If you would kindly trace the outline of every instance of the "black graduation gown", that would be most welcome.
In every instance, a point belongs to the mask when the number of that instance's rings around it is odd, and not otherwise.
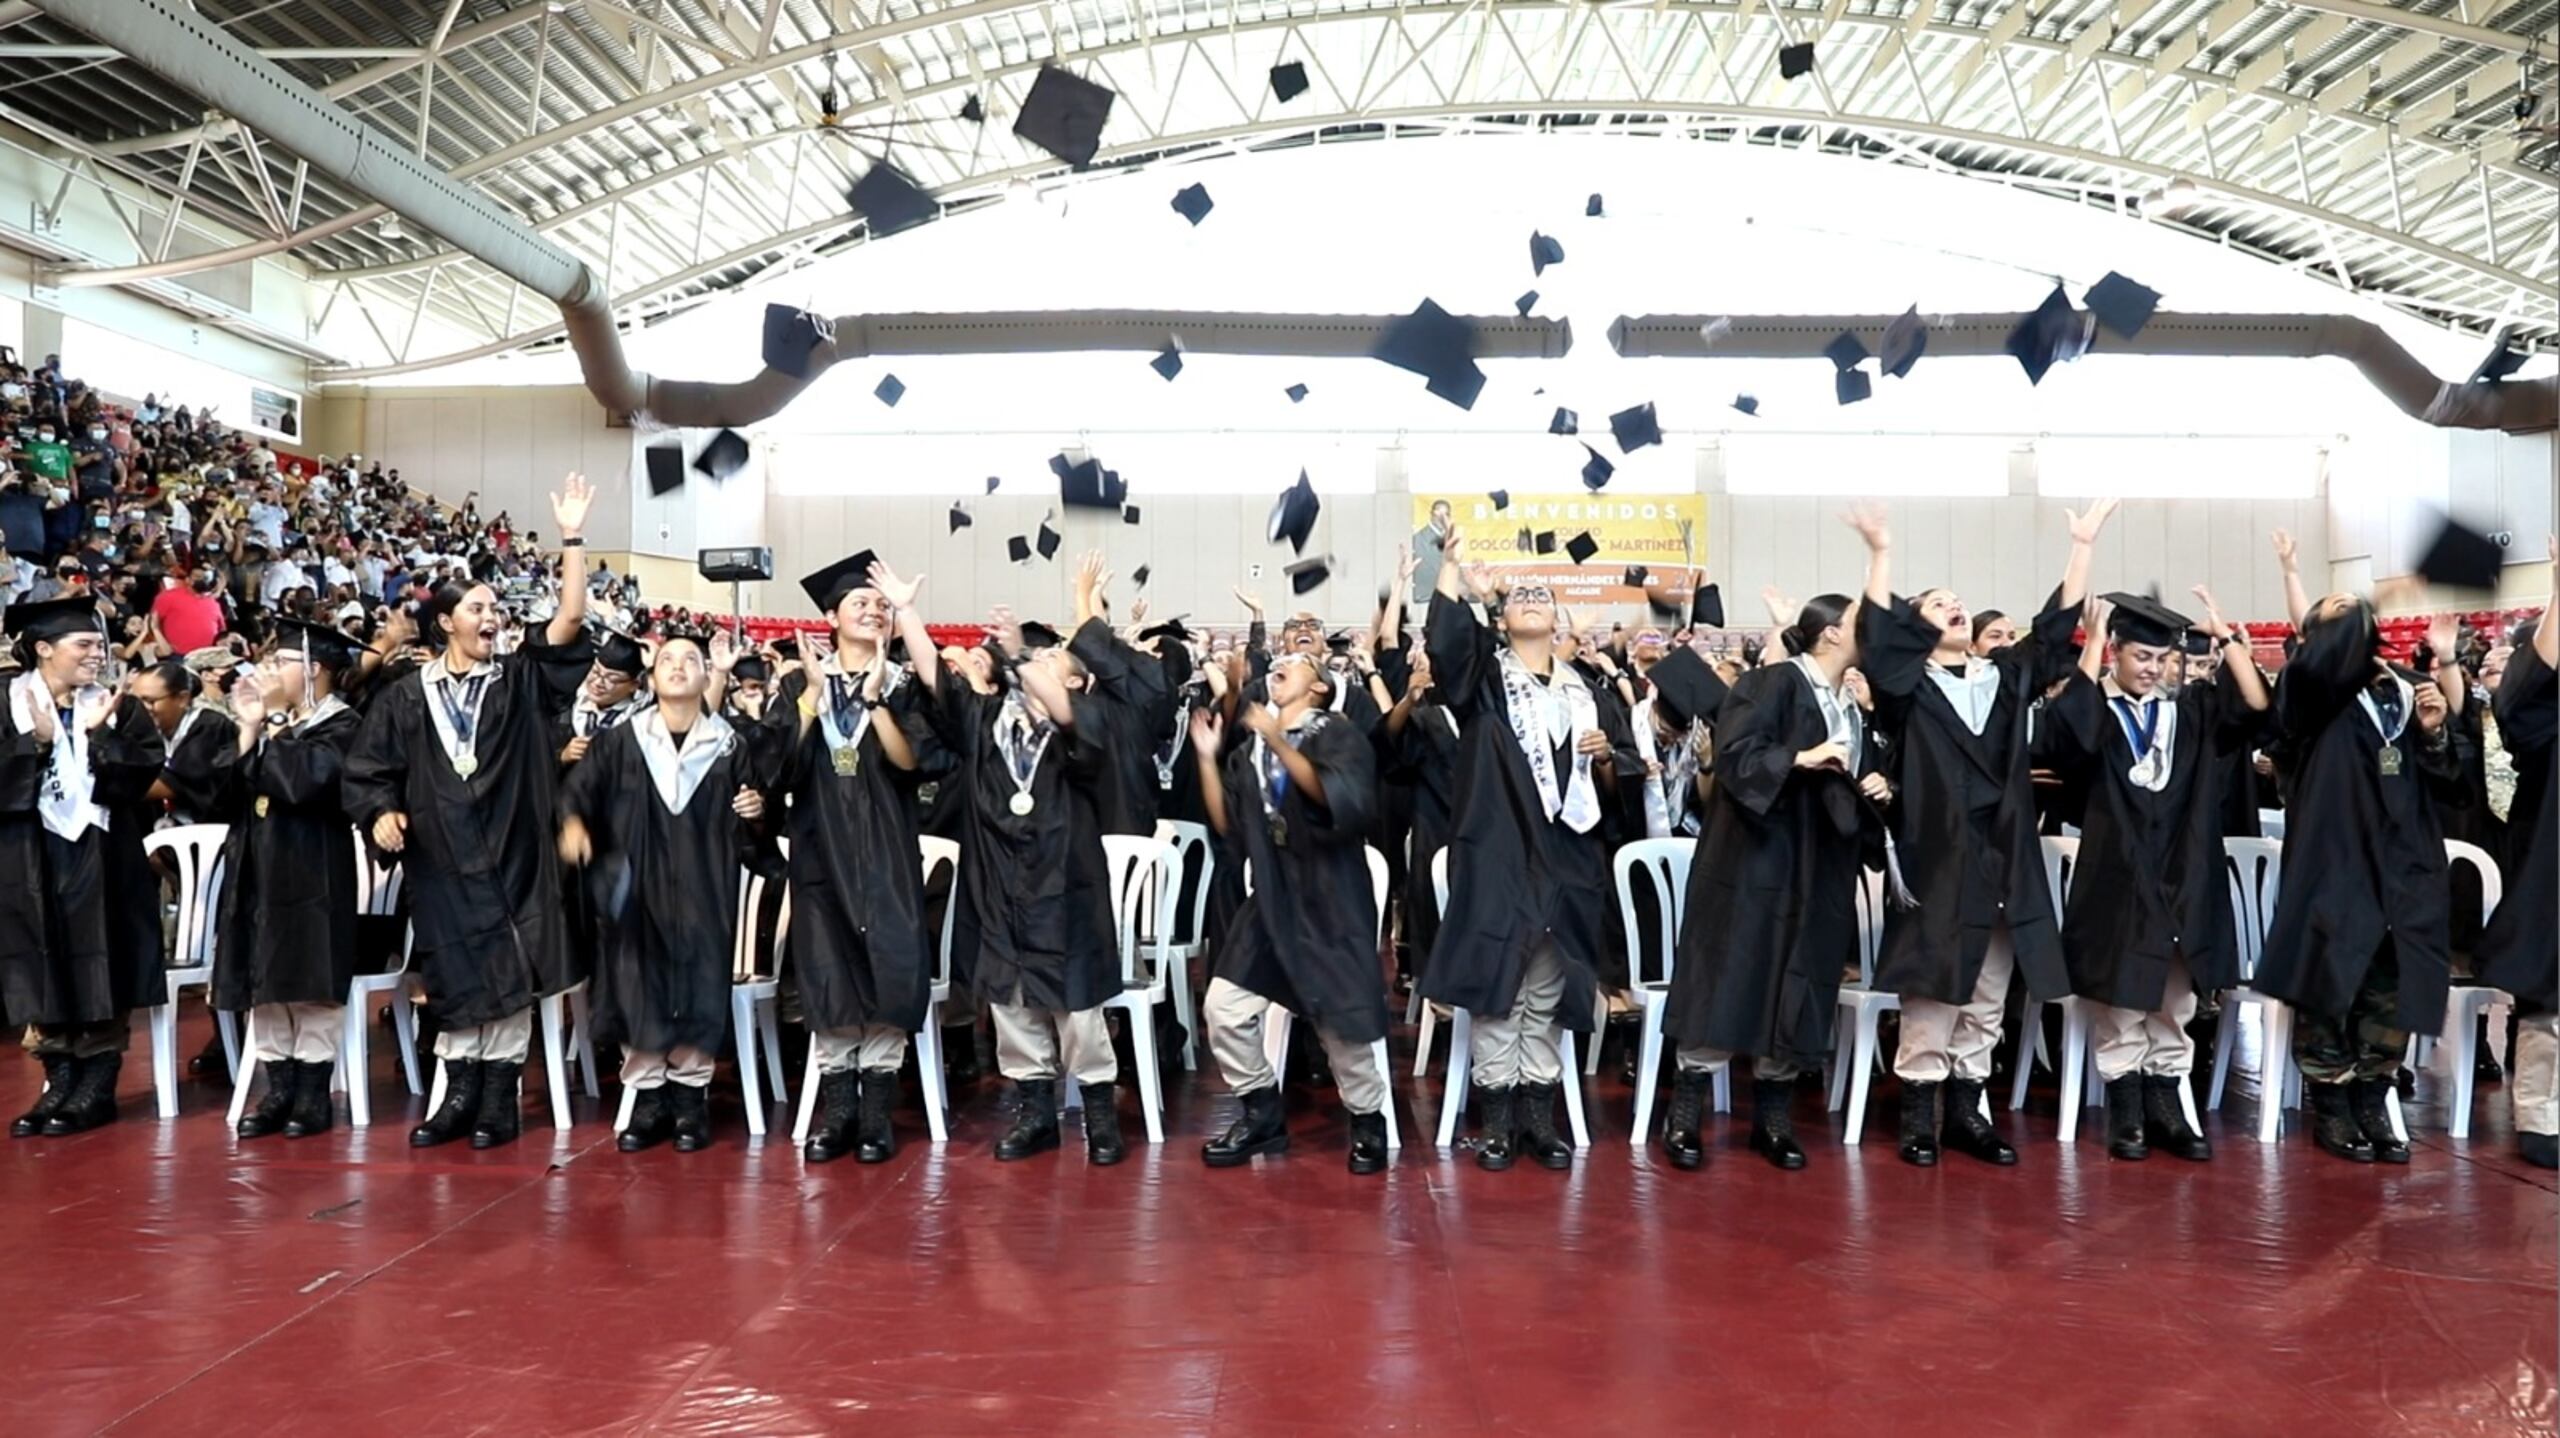
[[[1856,903],[1863,835],[1875,822],[1851,775],[1795,768],[1796,755],[1827,742],[1829,731],[1811,680],[1796,663],[1750,669],[1728,691],[1714,721],[1714,776],[1705,805],[1704,831],[1688,871],[1682,923],[1664,1021],[1665,1031],[1680,1045],[1703,1045],[1815,1067],[1830,1058],[1843,955],[1856,952]],[[1873,772],[1878,750],[1863,744],[1861,773]]]
[[[2253,987],[2315,1015],[2345,1016],[2368,968],[2385,943],[2396,944],[2400,1025],[2413,1033],[2440,1029],[2449,979],[2449,882],[2436,801],[2459,802],[2463,791],[2454,743],[2428,744],[2412,712],[2398,741],[2399,774],[2382,773],[2383,738],[2357,697],[2376,676],[2369,647],[2318,641],[2311,632],[2279,677],[2274,706],[2295,763],[2279,900]],[[2315,630],[2356,622],[2352,618],[2318,621]]]
[[[2250,714],[2252,722],[2243,738],[2231,750],[2210,760],[2220,785],[2220,831],[2224,837],[2264,837],[2260,809],[2281,807],[2273,778],[2259,776],[2255,766],[2256,754],[2273,736],[2272,709]],[[2273,678],[2262,673],[2262,680],[2272,692]],[[2223,669],[2227,670],[2231,661],[2226,659]]]
[[[581,972],[593,971],[599,951],[601,924],[588,875],[566,865],[559,866],[564,932],[573,962]],[[567,706],[549,715],[549,742],[556,766],[557,782],[565,788],[583,762],[561,762],[558,757],[578,734],[581,720],[576,708],[581,695],[572,693]],[[600,726],[587,735],[591,748],[604,734],[638,716],[647,707],[636,699],[609,714],[591,716],[588,721]]]
[[[1431,879],[1432,856],[1445,847],[1452,832],[1456,775],[1459,763],[1460,731],[1454,716],[1440,703],[1417,704],[1409,711],[1403,732],[1389,741],[1389,779],[1409,789],[1411,806],[1409,833],[1411,868],[1405,891],[1405,937],[1416,978],[1423,972],[1440,926],[1437,898]]]
[[[2475,949],[2479,983],[2510,992],[2520,1013],[2541,1014],[2560,1006],[2560,937],[2553,916],[2560,911],[2560,776],[2560,764],[2555,764],[2555,730],[2560,730],[2560,682],[2529,644],[2517,646],[2495,697],[2495,715],[2501,738],[2519,773],[2507,822],[2512,862],[2505,865],[2503,898]]]
[[[1939,631],[1898,596],[1890,606],[1868,603],[1859,607],[1860,666],[1874,697],[1876,725],[1894,735],[1892,766],[1898,793],[1890,817],[1898,868],[1917,907],[1889,906],[1874,980],[1879,989],[1908,997],[1960,1004],[1971,999],[1990,939],[2004,922],[2030,995],[2039,1001],[2062,998],[2070,987],[2043,868],[2029,753],[2028,707],[2055,675],[2045,669],[2071,643],[2077,612],[2049,609],[2036,618],[2028,636],[1982,660],[2001,671],[1998,692],[1982,735],[1975,737],[1926,671]]]
[[[1326,802],[1319,806],[1293,783],[1282,798],[1280,814],[1287,843],[1276,843],[1253,742],[1236,744],[1221,766],[1230,825],[1222,845],[1232,864],[1251,867],[1254,883],[1215,957],[1214,974],[1310,1020],[1341,1040],[1365,1044],[1385,1037],[1389,1021],[1376,946],[1378,917],[1364,845],[1376,800],[1376,769],[1368,738],[1338,715],[1310,714],[1292,741],[1321,777]]]
[[[237,756],[238,727],[232,716],[206,706],[190,709],[191,721],[182,721],[183,736],[168,744],[162,777],[171,792],[169,815],[181,823],[218,822],[228,818],[229,772]]]
[[[37,808],[52,750],[15,726],[14,711],[0,682],[0,1016],[10,1025],[60,1026],[118,1020],[135,1007],[162,1001],[160,883],[141,845],[157,806],[146,797],[164,762],[163,739],[140,702],[125,696],[88,739],[93,801],[107,812],[107,829],[90,828],[76,841],[63,840],[44,827]]]
[[[1437,690],[1460,723],[1448,865],[1451,896],[1421,981],[1425,998],[1492,1017],[1510,1014],[1532,950],[1550,934],[1566,972],[1557,1018],[1562,1026],[1582,1033],[1593,1029],[1597,967],[1614,905],[1605,817],[1586,834],[1547,817],[1530,766],[1510,728],[1498,663],[1499,638],[1470,607],[1435,596],[1426,619],[1426,644]],[[1616,802],[1615,786],[1595,774],[1592,780],[1603,810]],[[1556,760],[1560,787],[1570,781],[1570,740]]]
[[[1055,731],[1032,774],[1033,812],[1017,816],[1009,810],[1017,789],[995,736],[1004,695],[978,695],[955,676],[946,676],[939,698],[945,741],[958,750],[966,806],[954,931],[954,964],[973,993],[992,1002],[1069,1012],[1094,1008],[1122,988],[1102,816],[1114,778],[1109,708],[1079,693],[1070,697],[1071,726]]]
[[[245,757],[228,766],[222,814],[231,827],[224,846],[225,880],[220,906],[212,1002],[234,1012],[269,1003],[343,1003],[356,970],[357,908],[356,841],[340,793],[345,760],[363,725],[353,709],[341,708],[312,724],[272,732]]]
[[[416,962],[436,1018],[447,1027],[476,1026],[513,1015],[587,977],[566,939],[556,842],[557,751],[551,717],[573,694],[591,664],[591,645],[582,639],[558,648],[537,643],[497,659],[498,675],[484,693],[475,748],[477,768],[469,779],[455,774],[432,722],[423,678],[414,673],[377,695],[348,762],[343,789],[349,814],[368,831],[385,812],[407,815],[404,891],[412,909]]]
[[[806,1022],[817,1032],[842,1032],[877,1023],[912,1032],[924,1025],[939,935],[927,924],[918,845],[918,786],[931,782],[960,797],[952,753],[940,742],[925,712],[931,701],[906,669],[900,682],[888,690],[859,742],[856,772],[838,775],[822,720],[799,734],[798,699],[811,682],[803,672],[787,676],[766,710],[765,729],[780,765],[775,784],[776,799],[788,795],[793,915],[786,972],[794,976]],[[883,756],[877,725],[896,722],[916,755],[916,770],[900,770]]]
[[[2156,794],[2127,778],[2136,757],[2124,725],[2099,684],[2076,672],[2045,714],[2054,736],[2053,761],[2082,777],[2087,795],[2077,864],[2066,901],[2062,940],[2074,994],[2111,1006],[2150,1011],[2162,1004],[2172,955],[2183,957],[2197,992],[2208,993],[2240,983],[2221,828],[2221,757],[2235,750],[2245,756],[2259,716],[2245,706],[2227,676],[2209,685],[2187,685],[2162,700],[2176,711],[2168,783]]]
[[[685,742],[724,744],[679,812],[671,812],[657,787],[635,724],[627,720],[598,734],[560,791],[561,812],[584,820],[593,846],[587,870],[599,925],[590,1003],[600,1040],[658,1054],[682,1045],[717,1054],[729,1032],[729,1009],[742,867],[771,868],[754,827],[731,807],[739,790],[758,788],[761,774],[758,731],[734,729],[715,741],[697,730]]]
[[[2493,701],[2476,681],[2466,685],[2466,705],[2452,716],[2464,799],[2458,803],[2438,803],[2438,816],[2446,838],[2475,844],[2501,867],[2508,861],[2508,824],[2498,818],[2489,803],[2484,723]],[[2450,867],[2449,940],[2453,953],[2474,957],[2483,927],[2484,894],[2477,872],[2467,864]]]
[[[1109,754],[1112,782],[1102,795],[1103,833],[1152,836],[1163,798],[1155,765],[1158,739],[1170,724],[1175,700],[1164,682],[1164,669],[1155,659],[1124,644],[1103,619],[1096,617],[1079,626],[1069,640],[1068,650],[1088,671],[1090,701],[1110,711],[1113,740]]]

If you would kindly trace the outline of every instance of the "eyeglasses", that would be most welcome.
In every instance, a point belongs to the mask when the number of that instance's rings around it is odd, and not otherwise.
[[[1528,603],[1552,605],[1554,601],[1553,591],[1545,585],[1532,585],[1515,586],[1506,597],[1506,604]]]

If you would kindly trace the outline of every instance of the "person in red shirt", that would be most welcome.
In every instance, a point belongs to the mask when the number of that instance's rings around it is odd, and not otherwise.
[[[190,575],[187,584],[165,584],[151,607],[162,637],[172,652],[183,655],[215,643],[227,627],[223,612],[213,589],[216,577],[211,569],[199,568]]]

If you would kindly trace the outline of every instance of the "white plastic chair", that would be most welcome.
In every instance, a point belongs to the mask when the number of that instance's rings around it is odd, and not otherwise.
[[[1127,1014],[1148,1141],[1162,1144],[1163,1097],[1154,1023],[1154,1006],[1168,1002],[1173,966],[1164,918],[1169,917],[1179,881],[1179,859],[1173,843],[1151,837],[1103,835],[1121,964],[1122,988],[1101,1006]],[[1138,956],[1141,934],[1152,934],[1147,946],[1154,950],[1151,972],[1141,975]],[[1081,1107],[1080,1087],[1072,1081],[1061,1084],[1064,1108]]]
[[[1828,1105],[1835,1112],[1846,1108],[1845,1144],[1854,1146],[1861,1141],[1873,1072],[1876,1068],[1880,1016],[1900,1010],[1900,996],[1874,988],[1874,971],[1881,945],[1886,906],[1885,879],[1881,872],[1862,871],[1857,892],[1859,977],[1856,983],[1840,986],[1838,1003],[1845,1011],[1837,1030]]]
[[[2445,1059],[2451,1091],[2447,1115],[2449,1137],[2468,1138],[2474,1095],[2478,1018],[2514,1004],[2511,996],[2501,990],[2475,985],[2456,985],[2449,989],[2444,1028],[2434,1051]],[[2498,865],[2483,849],[2465,841],[2447,840],[2448,864],[2471,864],[2479,878],[2482,895],[2481,921],[2484,928],[2503,899],[2503,879]]]
[[[1698,840],[1683,837],[1639,840],[1622,845],[1613,856],[1615,888],[1628,945],[1630,992],[1642,1013],[1631,1152],[1642,1152],[1656,1099],[1667,1001],[1685,910],[1687,878]],[[1637,875],[1651,887],[1660,926],[1655,968],[1648,968],[1635,902]],[[1712,1102],[1715,1113],[1731,1112],[1731,1084],[1729,1067],[1712,1075]]]
[[[403,991],[414,937],[405,934],[399,960],[389,971],[357,974],[352,978],[342,1013],[342,1036],[332,1085],[347,1092],[350,1127],[362,1128],[370,1126],[369,1027],[366,1016],[374,995],[389,994],[403,1072],[412,1096],[426,1090],[416,1054],[415,1011]],[[366,917],[396,916],[404,872],[397,861],[376,865],[359,829],[354,856],[357,879],[357,912]],[[227,1120],[235,1128],[245,1112],[256,1066],[245,1062],[240,1065]],[[244,1023],[243,1047],[255,1051],[255,1011]]]
[[[2286,836],[2286,810],[2260,808],[2258,814],[2261,834],[2264,838],[2280,841]]]
[[[1293,1015],[1286,1009],[1274,1003],[1265,1010],[1263,1033],[1266,1056],[1276,1075],[1285,1075]],[[1374,846],[1363,847],[1378,919],[1372,946],[1383,945],[1387,921],[1387,899],[1390,877],[1385,858]],[[1381,1107],[1389,1152],[1401,1150],[1400,1131],[1391,1089]],[[1391,1074],[1391,1062],[1384,1038],[1373,1042],[1372,1058],[1383,1080]],[[1252,869],[1248,863],[1243,874],[1247,896],[1254,892]]]
[[[2280,1132],[2282,1108],[2300,1103],[2299,1076],[2291,1058],[2291,1016],[2289,1007],[2250,988],[2263,953],[2266,936],[2280,898],[2284,849],[2280,839],[2233,837],[2224,841],[2242,985],[2227,991],[2216,1037],[2214,1073],[2206,1104],[2208,1111],[2218,1111],[2225,1095],[2241,1005],[2257,1007],[2261,1031],[2261,1105],[2258,1139],[2272,1144]]]
[[[193,824],[155,831],[143,837],[145,853],[166,856],[175,872],[178,889],[176,931],[171,959],[164,971],[164,1001],[145,1008],[158,1113],[163,1119],[177,1116],[177,1008],[183,987],[210,983],[215,956],[218,902],[223,876],[222,850],[229,828],[223,824]],[[234,1015],[217,1009],[213,1015],[232,1073],[242,1072],[239,1034]]]
[[[2063,1017],[2062,1050],[2053,1066],[2058,1076],[2059,1137],[2065,1144],[2075,1140],[2082,1108],[2104,1102],[2104,1089],[2089,1058],[2094,1006],[2074,994],[2049,1002],[2060,1007]],[[2079,836],[2042,836],[2040,848],[2051,908],[2058,934],[2079,860]],[[2024,1109],[2035,1057],[2043,1042],[2042,1007],[2032,1002],[2026,1006],[2019,1032],[2010,1108],[2015,1112]]]
[[[1179,915],[1183,883],[1193,883],[1193,898],[1187,924],[1177,924],[1176,933],[1189,935],[1169,944],[1169,952],[1177,968],[1169,991],[1174,1013],[1184,1030],[1183,1066],[1186,1071],[1196,1070],[1199,1032],[1190,979],[1191,965],[1204,949],[1206,921],[1211,884],[1215,873],[1215,852],[1206,825],[1190,821],[1158,820],[1154,837],[1173,844],[1179,856],[1174,903],[1168,911]]]
[[[1459,1117],[1463,1111],[1471,1081],[1471,1018],[1467,1009],[1451,1007],[1450,1053],[1435,1146],[1445,1150],[1452,1146]],[[1585,1115],[1574,1031],[1558,1026],[1560,1084],[1576,1150],[1586,1150],[1592,1145]],[[1434,855],[1431,867],[1436,903],[1444,919],[1449,893],[1448,869],[1450,849],[1446,846]],[[1427,1053],[1427,1033],[1422,1045]]]
[[[574,1125],[566,1067],[573,1053],[583,1072],[585,1093],[592,1099],[601,1096],[588,1016],[585,979],[567,991],[541,998],[535,1006],[537,1035],[543,1049],[546,1086],[555,1129],[565,1131]],[[448,1081],[445,1059],[438,1057],[426,1102],[430,1114],[441,1107]]]
[[[951,958],[954,916],[961,899],[955,888],[946,903],[924,1025],[913,1038],[931,1142],[946,1143],[948,1099],[941,1047],[942,1008],[951,998]],[[793,1129],[793,1142],[804,1145],[813,1126],[822,1075],[816,1045],[812,1042],[804,1068],[802,1087]],[[956,886],[959,845],[953,840],[928,835],[919,837],[923,887],[930,889],[937,868],[951,868]]]

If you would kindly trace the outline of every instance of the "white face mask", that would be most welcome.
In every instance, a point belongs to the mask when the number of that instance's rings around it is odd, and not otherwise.
[[[0,398],[5,398],[13,400],[21,398],[26,394],[25,387],[16,381],[0,382]]]
[[[107,429],[94,427],[89,430],[89,437],[93,440],[104,440],[107,435]]]

